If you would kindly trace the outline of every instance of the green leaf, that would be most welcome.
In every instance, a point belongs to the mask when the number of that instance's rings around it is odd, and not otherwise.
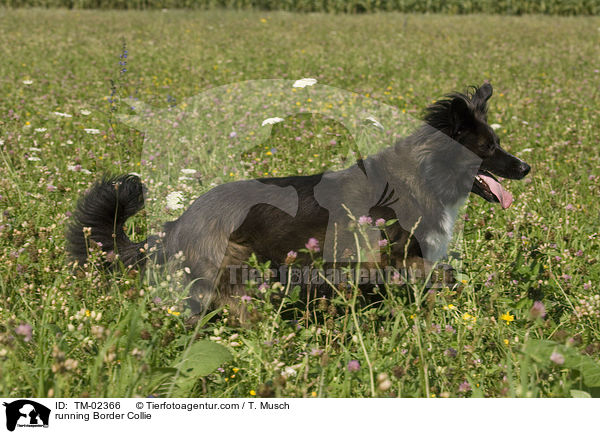
[[[224,346],[208,340],[201,340],[193,343],[182,355],[174,365],[179,371],[179,375],[175,382],[175,388],[177,396],[185,395],[187,396],[198,379],[211,373],[223,364],[231,360],[232,356],[229,350]]]
[[[571,389],[570,391],[571,397],[576,398],[591,398],[591,395],[587,392],[581,390]]]
[[[565,362],[560,366],[570,369],[579,371],[583,378],[584,384],[588,387],[600,387],[600,365],[594,361],[591,357],[581,354],[574,348],[558,344],[552,341],[544,340],[530,340],[523,351],[530,356],[534,361],[543,366],[548,366],[552,363],[550,357],[554,351],[559,353],[564,356]]]

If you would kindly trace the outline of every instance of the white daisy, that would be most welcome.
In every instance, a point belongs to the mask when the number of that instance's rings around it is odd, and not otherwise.
[[[502,127],[500,124],[494,123],[489,126],[494,130],[496,130]]]
[[[43,151],[39,148],[35,147],[31,147],[30,146],[29,151],[36,152],[40,152]]]
[[[23,80],[22,83],[26,85],[30,85],[33,84],[33,80]]]
[[[313,78],[303,78],[301,79],[296,81],[293,85],[294,88],[303,88],[308,86],[312,86],[317,83],[317,80]]]
[[[58,112],[53,112],[53,114],[60,117],[70,118],[73,116],[71,115],[66,113]]]
[[[101,130],[92,128],[87,128],[83,130],[89,134],[99,134]]]
[[[39,133],[44,132],[48,130],[45,128],[37,128],[33,131],[37,132],[41,132]]]
[[[27,160],[32,161],[40,161],[42,160],[38,157],[32,156],[27,158],[29,159]]]
[[[91,114],[91,111],[83,109],[79,111],[81,112],[80,113],[85,116],[87,116]]]
[[[262,123],[262,126],[268,125],[272,125],[284,121],[284,119],[279,117],[272,117],[274,118],[269,118],[265,119]]]
[[[188,169],[184,168],[180,170],[182,173],[188,175],[192,175],[196,173],[198,171],[194,169]]]
[[[129,175],[133,175],[138,177],[140,178],[142,177],[141,174],[140,174],[136,172],[130,172]]]
[[[184,207],[183,203],[184,197],[183,193],[180,191],[175,191],[170,193],[169,193],[166,198],[167,205],[166,205],[168,209],[174,210],[183,208]]]
[[[5,143],[3,139],[0,139],[0,146],[1,146]]]

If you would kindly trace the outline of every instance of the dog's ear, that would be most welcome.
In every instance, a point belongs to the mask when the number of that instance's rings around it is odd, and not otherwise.
[[[472,118],[472,111],[467,100],[464,98],[459,96],[455,96],[451,101],[450,108],[450,113],[449,113],[451,122],[452,136],[456,135]]]
[[[485,82],[481,87],[477,88],[473,95],[472,100],[473,104],[477,110],[485,114],[487,111],[487,102],[493,94],[493,90],[492,86],[489,82]]]

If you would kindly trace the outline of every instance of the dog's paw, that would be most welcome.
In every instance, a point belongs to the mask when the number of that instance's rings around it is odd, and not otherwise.
[[[455,269],[447,264],[438,264],[432,274],[431,280],[434,285],[439,286],[452,286],[457,282],[455,276]]]

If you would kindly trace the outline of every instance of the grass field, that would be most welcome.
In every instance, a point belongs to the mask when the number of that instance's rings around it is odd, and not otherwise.
[[[356,16],[296,15],[287,13],[185,12],[129,12],[0,10],[0,207],[0,396],[71,397],[75,396],[338,397],[398,396],[405,397],[566,397],[600,395],[600,146],[600,75],[600,18],[460,16],[381,14]],[[534,169],[525,181],[506,181],[516,200],[507,211],[473,196],[464,211],[463,279],[457,285],[426,295],[422,303],[409,302],[402,289],[377,307],[355,303],[354,294],[316,303],[303,312],[273,296],[251,297],[251,326],[237,328],[225,313],[190,330],[185,327],[186,307],[169,280],[156,285],[129,271],[105,274],[92,264],[82,271],[70,265],[64,249],[64,227],[79,195],[102,173],[140,172],[149,162],[142,161],[143,135],[116,120],[116,97],[133,97],[163,110],[211,87],[252,79],[314,77],[321,83],[364,94],[416,117],[424,106],[445,93],[490,79],[495,88],[488,122],[501,125],[497,131],[504,147],[527,161]],[[318,132],[302,125],[300,145],[283,140],[274,156],[258,150],[248,157],[260,162],[242,171],[204,174],[216,183],[266,174],[318,173],[324,165],[334,166],[340,157],[317,138]],[[209,188],[209,183],[193,187],[185,181],[171,189],[184,191],[188,200]],[[142,217],[127,226],[137,238],[146,227]],[[287,309],[299,319],[296,323],[280,317],[277,312]],[[165,218],[174,219],[178,211],[165,212]],[[227,146],[229,136],[215,138]]]

